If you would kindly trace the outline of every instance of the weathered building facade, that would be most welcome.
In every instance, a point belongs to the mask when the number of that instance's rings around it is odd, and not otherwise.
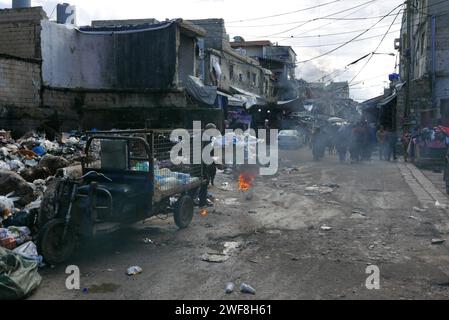
[[[0,25],[2,41],[0,41],[0,123],[3,128],[19,131],[45,126],[49,126],[56,130],[87,129],[132,128],[145,126],[190,127],[193,120],[214,121],[220,126],[223,119],[220,109],[203,105],[187,94],[186,84],[190,76],[200,76],[197,72],[200,61],[198,43],[205,33],[201,28],[180,19],[161,23],[152,23],[109,25],[100,26],[98,21],[90,27],[77,28],[50,22],[41,7],[0,10]]]
[[[408,127],[416,125],[423,127],[436,125],[438,122],[449,126],[449,36],[449,2],[444,2],[437,0],[412,0],[408,4],[403,20],[401,32],[401,39],[396,40],[395,47],[401,52],[400,75],[400,81],[407,84],[398,93],[398,119],[399,123]]]
[[[297,98],[297,91],[294,81],[295,77],[296,61],[297,55],[291,46],[281,46],[272,44],[269,40],[257,41],[246,41],[240,37],[236,37],[234,42],[231,43],[231,47],[237,52],[257,60],[263,68],[270,70],[272,73],[275,87],[274,94],[279,100],[288,100]]]
[[[272,72],[261,65],[259,61],[233,50],[229,41],[229,36],[226,31],[225,24],[223,19],[204,19],[200,20],[189,20],[194,24],[206,30],[204,46],[206,46],[204,82],[210,85],[216,85],[220,91],[229,94],[243,95],[252,96],[257,99],[259,103],[265,104],[274,101],[274,82],[272,76]]]

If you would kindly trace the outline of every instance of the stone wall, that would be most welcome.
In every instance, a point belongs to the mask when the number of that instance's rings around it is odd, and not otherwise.
[[[40,24],[41,20],[46,18],[46,14],[41,7],[32,7],[34,8],[13,9],[15,10],[9,9],[0,10],[0,53],[25,58],[40,58],[40,33],[41,29]]]
[[[6,106],[24,108],[40,107],[40,89],[41,85],[40,70],[40,64],[36,62],[28,62],[24,60],[3,56],[0,55],[0,106]]]

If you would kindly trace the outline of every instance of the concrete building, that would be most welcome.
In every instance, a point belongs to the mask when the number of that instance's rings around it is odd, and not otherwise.
[[[206,49],[204,83],[211,85],[217,85],[220,91],[230,94],[245,95],[252,95],[258,99],[257,104],[264,104],[274,101],[274,83],[271,71],[265,68],[255,59],[233,49],[229,41],[229,36],[226,31],[225,24],[223,19],[203,19],[199,20],[190,20],[190,22],[206,30],[206,33],[204,45]],[[219,70],[220,76],[216,77]]]
[[[313,113],[320,114],[332,117],[340,117],[351,121],[358,119],[360,115],[357,110],[359,105],[360,104],[350,98],[350,90],[348,82],[334,82],[327,84],[320,82],[314,82],[310,83],[301,79],[296,81],[300,97],[303,99],[303,104],[308,105],[313,105]]]
[[[338,99],[345,100],[350,99],[350,91],[349,84],[346,80],[346,82],[332,82],[326,86],[326,90],[331,94],[333,95]]]
[[[89,27],[78,28],[49,21],[41,7],[0,10],[0,126],[17,132],[48,125],[55,130],[86,129],[134,128],[143,126],[190,127],[193,120],[215,121],[220,127],[223,119],[221,110],[194,100],[186,89],[190,76],[201,76],[198,72],[201,59],[198,44],[205,35],[205,31],[199,27],[180,19],[161,23],[154,21],[135,21],[95,22]]]
[[[286,100],[295,99],[297,96],[296,88],[293,81],[295,77],[296,61],[297,55],[291,46],[283,46],[275,45],[268,40],[256,41],[246,41],[241,37],[234,37],[235,41],[231,43],[231,47],[237,52],[257,60],[261,66],[269,70],[273,73],[275,84],[275,94],[279,100]]]
[[[399,124],[408,127],[418,125],[422,127],[431,126],[441,123],[449,126],[449,6],[449,2],[443,2],[439,0],[410,0],[404,14],[401,32],[401,38],[395,41],[395,47],[401,52],[400,75],[400,82],[407,83],[398,94],[398,118]]]

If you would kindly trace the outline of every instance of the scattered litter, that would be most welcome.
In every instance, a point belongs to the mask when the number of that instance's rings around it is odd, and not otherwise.
[[[235,284],[231,282],[227,284],[225,288],[225,292],[226,294],[230,294],[234,292],[235,288]]]
[[[127,275],[132,276],[140,274],[144,271],[143,270],[141,267],[137,266],[133,266],[133,267],[128,268],[127,273]]]
[[[340,188],[340,185],[339,185],[335,183],[328,183],[326,184],[321,184],[320,186],[324,187],[328,187],[333,189],[337,189]]]
[[[254,295],[256,294],[256,290],[254,288],[247,284],[243,283],[242,283],[240,287],[240,291],[245,294],[250,294]]]
[[[351,212],[356,215],[360,215],[365,217],[366,216],[366,212],[361,209],[355,209]]]
[[[298,261],[301,260],[297,257],[292,257],[291,260],[294,261]]]
[[[21,255],[12,251],[6,250],[0,247],[0,269],[1,273],[0,288],[0,300],[17,300],[25,298],[31,293],[38,288],[41,283],[42,279],[38,272],[38,263],[34,261],[26,259]]]
[[[233,187],[231,186],[229,182],[224,182],[220,185],[222,186],[216,187],[220,190],[225,191],[233,191]]]
[[[148,238],[147,238],[143,240],[145,244],[156,244],[153,242],[154,241]]]
[[[415,212],[419,212],[423,213],[426,212],[426,209],[424,209],[417,207],[413,207],[413,209]]]
[[[325,225],[323,227],[322,225],[320,229],[323,231],[327,231],[325,232],[330,231],[334,228]]]
[[[13,250],[15,253],[19,254],[25,258],[36,262],[40,264],[42,264],[43,260],[43,257],[38,254],[37,248],[35,244],[30,241],[25,243]]]
[[[417,217],[413,216],[409,216],[409,219],[415,220],[419,220]]]
[[[5,196],[0,196],[0,214],[3,214],[3,216],[4,217],[0,216],[0,219],[5,217],[10,215],[12,212],[15,206],[14,203],[20,199],[16,197],[12,197],[14,194],[14,192],[12,192]]]
[[[227,198],[229,199],[225,199],[223,200],[224,204],[228,206],[233,205],[237,205],[238,203],[238,199],[236,198]]]
[[[224,246],[224,248],[222,252],[217,252],[219,251],[209,253],[205,253],[201,258],[202,261],[214,263],[223,263],[229,260],[233,253],[237,251],[241,248],[241,243],[239,242],[225,242],[223,246]]]
[[[447,241],[444,239],[432,239],[432,242],[430,242],[434,245],[437,245],[445,243]]]
[[[226,242],[225,241],[224,246],[223,254],[228,255],[230,255],[234,252],[241,248],[241,243],[239,242]]]
[[[31,150],[36,154],[34,155],[41,156],[42,156],[46,154],[47,152],[46,148],[42,146],[38,146],[36,147],[35,147]]]
[[[31,230],[27,227],[20,227],[12,226],[6,229],[4,228],[0,228],[0,246],[10,250],[12,250],[25,243],[32,240],[31,235]]]
[[[438,208],[443,209],[447,209],[447,206],[442,204],[438,201],[436,201],[435,206]]]
[[[201,258],[202,261],[213,263],[223,263],[229,260],[230,258],[230,256],[225,254],[213,253],[205,253]]]
[[[305,191],[308,193],[312,195],[319,194],[323,195],[325,194],[329,194],[333,192],[334,192],[334,188],[333,188],[326,186],[321,186],[316,185],[309,187],[305,188]]]

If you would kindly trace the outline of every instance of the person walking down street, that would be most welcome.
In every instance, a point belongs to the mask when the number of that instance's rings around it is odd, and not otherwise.
[[[352,132],[351,147],[351,158],[352,162],[359,162],[363,160],[363,153],[364,147],[367,141],[367,131],[363,124],[359,123],[353,128]]]
[[[348,126],[341,126],[337,132],[336,134],[335,141],[335,147],[336,147],[340,162],[345,162],[347,157],[348,149],[350,148],[351,132],[351,128]]]
[[[371,136],[370,129],[367,122],[366,121],[361,123],[362,130],[361,134],[362,134],[360,145],[361,149],[361,157],[362,161],[369,161],[371,160],[372,140]]]
[[[387,133],[382,125],[379,129],[376,135],[379,148],[379,156],[380,160],[386,160],[387,154]]]
[[[324,135],[320,128],[316,128],[312,136],[312,149],[313,157],[314,161],[319,161],[324,158],[326,146],[325,136]]]
[[[367,125],[369,124],[365,123],[366,133],[366,141],[364,151],[363,160],[367,161],[371,161],[373,152],[375,147],[377,143],[376,132],[377,132],[376,128],[373,124]]]
[[[408,162],[408,156],[409,146],[411,139],[410,135],[408,132],[404,132],[402,136],[401,141],[402,144],[404,161],[407,162]]]
[[[388,150],[387,153],[387,161],[391,161],[393,159],[394,161],[397,160],[397,151],[396,146],[398,141],[398,137],[396,132],[393,130],[389,131],[388,130],[387,137]]]

